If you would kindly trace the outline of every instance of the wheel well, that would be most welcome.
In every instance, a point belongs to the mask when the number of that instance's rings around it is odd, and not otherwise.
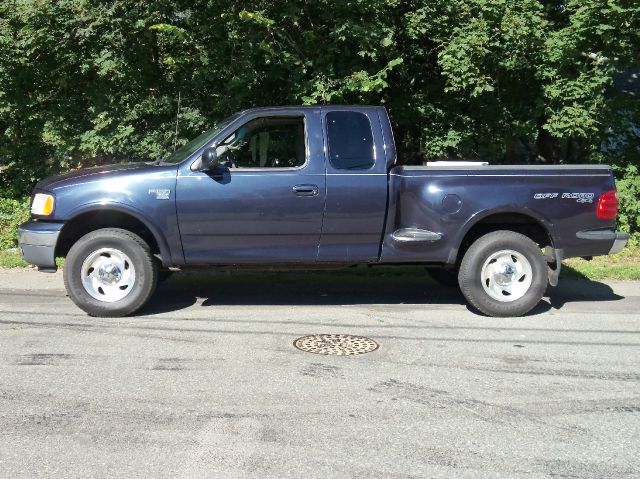
[[[501,230],[505,230],[517,232],[528,237],[542,248],[546,246],[553,246],[553,241],[548,231],[539,221],[532,217],[525,214],[517,213],[497,213],[486,217],[477,222],[465,235],[458,249],[457,258],[457,264],[461,261],[468,248],[478,239],[488,233]]]
[[[104,228],[118,228],[127,230],[140,236],[151,248],[152,254],[157,255],[161,253],[157,242],[153,234],[145,224],[133,216],[122,212],[110,210],[105,211],[93,211],[81,214],[66,223],[61,232],[56,249],[56,257],[65,257],[72,246],[76,242],[85,235],[93,231]]]

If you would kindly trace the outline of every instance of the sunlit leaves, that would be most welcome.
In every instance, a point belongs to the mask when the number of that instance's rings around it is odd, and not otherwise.
[[[430,158],[472,158],[493,161],[603,161],[605,156],[623,164],[635,156],[624,153],[637,143],[611,140],[628,136],[628,125],[640,122],[639,102],[613,88],[612,77],[637,65],[640,48],[640,5],[634,0],[346,0],[289,1],[169,0],[56,0],[5,0],[0,9],[0,156],[2,189],[16,195],[30,188],[35,180],[52,172],[88,164],[156,158],[165,155],[230,112],[254,106],[329,103],[385,104],[391,115],[402,162],[418,163]]]

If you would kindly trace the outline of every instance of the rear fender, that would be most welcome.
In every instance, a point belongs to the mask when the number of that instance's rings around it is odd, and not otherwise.
[[[461,227],[455,237],[454,242],[454,246],[450,251],[448,258],[447,263],[451,264],[455,264],[462,244],[465,238],[472,228],[491,216],[501,214],[516,214],[525,216],[530,218],[541,226],[547,234],[552,244],[548,246],[553,246],[555,239],[555,232],[553,223],[547,218],[535,211],[527,208],[511,205],[479,211],[469,218]]]

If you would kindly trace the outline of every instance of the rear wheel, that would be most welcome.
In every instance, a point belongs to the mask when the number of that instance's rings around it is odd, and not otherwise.
[[[539,303],[546,289],[547,283],[547,267],[545,259],[539,247],[529,238],[521,234],[510,231],[497,231],[485,235],[472,244],[463,258],[458,278],[461,289],[466,299],[476,308],[487,315],[496,317],[519,316],[527,313]]]
[[[137,235],[126,230],[109,228],[94,231],[86,235],[73,245],[66,258],[63,274],[65,286],[68,294],[75,304],[92,316],[111,317],[118,317],[130,314],[144,306],[154,292],[157,281],[157,265],[147,244]]]

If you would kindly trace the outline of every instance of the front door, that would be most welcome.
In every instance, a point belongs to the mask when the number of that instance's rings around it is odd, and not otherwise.
[[[310,147],[306,132],[310,122],[320,122],[319,113],[310,110],[265,116],[252,116],[216,146],[221,165],[216,171],[208,172],[181,170],[177,180],[176,202],[180,232],[187,264],[289,263],[316,261],[318,251],[325,197],[325,173],[322,152]]]

